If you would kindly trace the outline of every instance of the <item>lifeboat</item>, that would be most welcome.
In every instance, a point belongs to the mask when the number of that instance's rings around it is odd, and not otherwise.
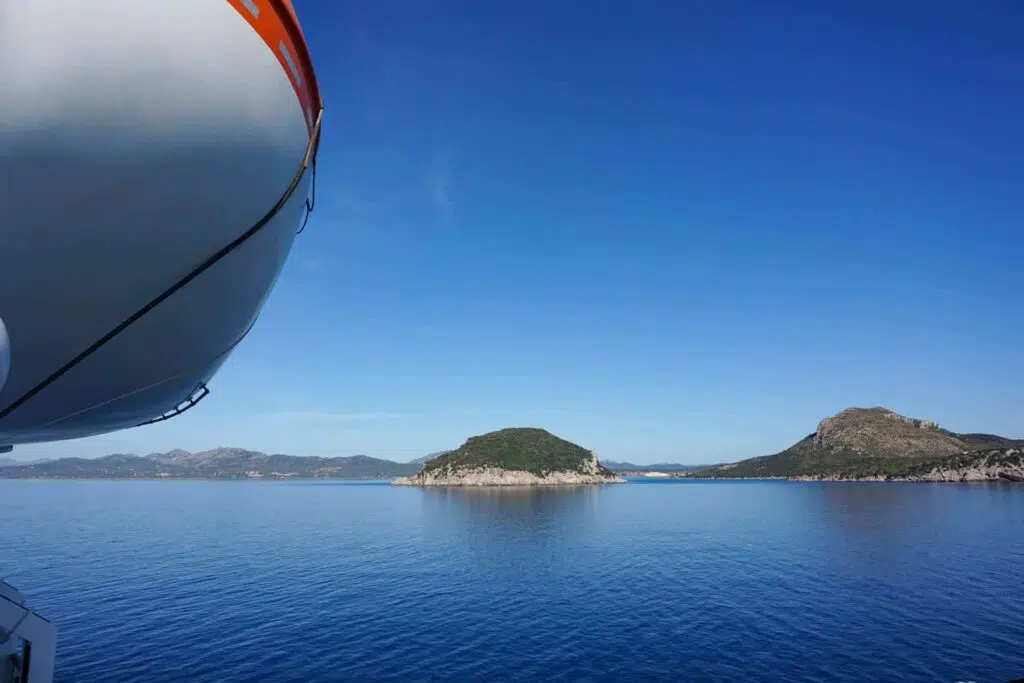
[[[117,0],[34,0],[0,5],[0,446],[83,437],[167,419],[190,407],[208,393],[207,383],[253,326],[312,207],[323,104],[313,66],[294,8],[288,0],[175,0],[168,2]]]

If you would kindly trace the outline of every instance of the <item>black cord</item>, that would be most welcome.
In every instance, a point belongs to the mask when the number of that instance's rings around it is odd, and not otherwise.
[[[257,222],[240,236],[214,254],[155,298],[134,313],[67,363],[10,404],[0,412],[0,421],[98,350],[145,315],[247,241],[269,223],[285,205],[297,188],[306,169],[314,163],[316,144],[319,137],[323,109],[320,108],[307,148],[300,166],[287,188],[271,209]]]
[[[315,207],[316,195],[316,159],[314,156],[311,166],[311,199],[309,196],[305,201],[305,214],[301,225],[296,234],[302,234],[306,227],[310,215]]]

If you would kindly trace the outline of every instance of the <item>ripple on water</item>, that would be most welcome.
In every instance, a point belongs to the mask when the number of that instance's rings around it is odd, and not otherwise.
[[[385,486],[150,482],[1,482],[0,495],[11,515],[0,536],[0,554],[8,578],[60,626],[59,682],[213,681],[612,681],[749,680],[772,681],[1004,681],[1024,674],[1024,597],[1015,589],[1024,560],[1024,487],[662,482],[593,489],[504,491],[426,491]]]

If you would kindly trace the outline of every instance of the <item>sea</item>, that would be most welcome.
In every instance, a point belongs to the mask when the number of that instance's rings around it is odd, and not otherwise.
[[[64,683],[418,682],[903,681],[1002,683],[1024,676],[1024,486],[1008,484],[812,483],[638,479],[619,485],[557,489],[417,489],[370,483],[236,481],[0,481],[0,573],[58,628],[57,681]]]

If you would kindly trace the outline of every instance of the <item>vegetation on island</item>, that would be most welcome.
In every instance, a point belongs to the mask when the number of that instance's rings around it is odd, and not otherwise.
[[[905,417],[887,409],[877,408],[850,408],[822,421],[815,432],[779,453],[708,468],[688,475],[700,478],[786,478],[809,477],[848,479],[896,479],[921,477],[938,468],[963,470],[986,466],[1019,464],[1024,458],[1024,453],[1016,450],[1024,447],[1024,441],[987,434],[959,434],[941,428],[934,422]]]
[[[592,452],[576,444],[558,437],[543,429],[537,428],[507,428],[470,438],[457,449],[446,453],[426,462],[423,467],[424,474],[443,469],[460,469],[493,468],[511,471],[525,471],[541,477],[554,472],[578,472],[582,474],[591,474]],[[598,464],[597,474],[614,478],[614,472]]]

